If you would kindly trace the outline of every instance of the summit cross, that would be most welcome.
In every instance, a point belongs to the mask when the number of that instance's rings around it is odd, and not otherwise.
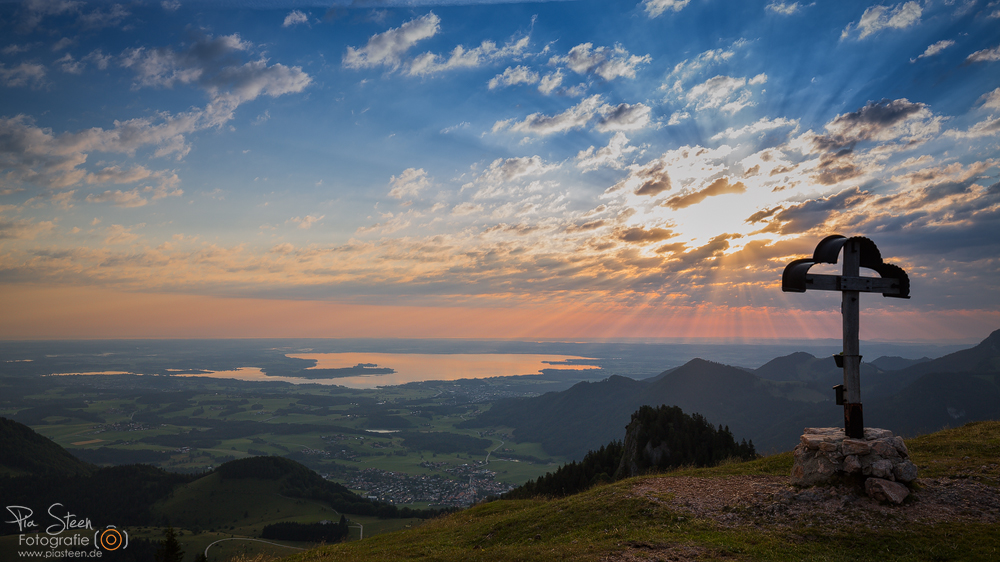
[[[838,235],[832,235],[825,238],[817,245],[812,258],[794,260],[785,267],[782,276],[782,292],[804,292],[808,290],[840,291],[842,295],[841,309],[843,320],[843,352],[834,357],[838,366],[844,369],[844,384],[835,386],[837,405],[844,405],[845,431],[848,438],[864,439],[864,427],[860,388],[860,366],[861,360],[859,338],[860,305],[859,300],[861,292],[881,293],[884,297],[909,298],[909,279],[904,270],[897,266],[883,262],[880,252],[874,242],[864,237],[846,237]],[[817,263],[836,264],[842,248],[844,253],[843,275],[808,274],[808,270]],[[861,277],[860,267],[875,270],[881,277]]]

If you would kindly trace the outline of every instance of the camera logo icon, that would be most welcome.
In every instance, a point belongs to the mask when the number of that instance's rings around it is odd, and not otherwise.
[[[128,535],[126,531],[117,529],[114,525],[108,525],[105,529],[101,529],[96,532],[94,538],[94,544],[99,546],[108,551],[113,551],[122,548],[127,548],[128,544]]]

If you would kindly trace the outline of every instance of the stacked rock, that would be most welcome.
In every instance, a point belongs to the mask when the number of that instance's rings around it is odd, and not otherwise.
[[[791,476],[793,483],[801,485],[832,483],[849,476],[865,478],[866,493],[877,499],[901,503],[908,493],[908,489],[898,482],[909,483],[917,478],[917,468],[909,459],[909,454],[902,437],[894,436],[891,431],[877,428],[864,428],[864,439],[847,438],[842,428],[806,428],[800,442],[793,451],[794,463]]]

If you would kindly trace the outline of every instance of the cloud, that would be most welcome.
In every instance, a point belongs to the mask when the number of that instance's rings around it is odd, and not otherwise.
[[[120,4],[112,4],[107,11],[102,11],[98,9],[88,13],[81,13],[78,18],[78,23],[85,28],[100,28],[116,26],[120,24],[123,20],[131,14],[125,7]]]
[[[62,57],[54,62],[60,65],[62,71],[70,74],[74,74],[78,75],[82,73],[85,66],[85,63],[75,60],[70,53],[67,53]]]
[[[162,181],[171,176],[165,172],[150,172],[141,166],[126,172],[113,166],[90,174],[83,168],[90,152],[124,153],[130,155],[145,147],[154,147],[154,156],[185,155],[190,149],[186,144],[182,135],[208,125],[199,112],[174,116],[162,116],[162,122],[146,118],[117,122],[114,129],[106,130],[96,127],[73,133],[54,134],[51,130],[37,127],[28,117],[0,118],[0,165],[6,172],[0,179],[0,190],[12,189],[18,184],[28,184],[44,188],[63,188],[91,178],[93,183],[103,178],[113,182],[115,178],[124,178],[130,174],[136,177],[153,175]]]
[[[982,103],[981,107],[985,109],[1000,109],[1000,86],[998,88],[980,97],[978,101]]]
[[[689,88],[685,96],[689,105],[694,105],[696,110],[713,109],[719,109],[731,113],[735,113],[747,106],[753,105],[750,99],[752,94],[743,87],[747,84],[747,79],[720,75],[712,78],[702,83]]]
[[[615,169],[622,169],[624,156],[637,150],[637,147],[628,146],[629,139],[620,131],[614,134],[607,146],[597,149],[593,146],[585,150],[579,151],[576,157],[577,162],[576,166],[584,172],[593,171],[603,166]]]
[[[388,196],[398,199],[413,197],[417,195],[420,190],[430,186],[430,181],[424,169],[407,168],[398,176],[392,176],[389,183],[391,187]]]
[[[599,110],[603,117],[594,127],[598,132],[639,130],[646,127],[650,121],[651,108],[641,103],[632,105],[625,103],[616,106],[604,105]]]
[[[650,18],[655,18],[670,10],[675,12],[679,12],[689,4],[691,0],[643,0],[642,4],[646,12]]]
[[[383,221],[366,227],[359,227],[356,232],[359,234],[379,233],[385,235],[393,233],[408,227],[412,224],[410,218],[412,216],[411,212],[395,215],[390,212],[380,215]]]
[[[520,180],[527,177],[542,175],[559,168],[560,164],[547,164],[538,154],[530,157],[497,158],[474,181],[464,185],[462,190],[477,185],[484,185],[490,188],[494,188]],[[487,189],[476,196],[494,196],[498,194],[495,189]]]
[[[117,184],[132,183],[146,179],[154,174],[150,170],[140,165],[141,166],[135,166],[128,170],[123,170],[118,166],[108,166],[95,173],[90,173],[85,176],[85,181],[90,184],[103,184],[112,183]]]
[[[522,122],[499,121],[494,124],[493,132],[498,132],[506,128],[513,131],[541,135],[547,135],[585,127],[590,120],[596,115],[603,102],[603,98],[596,94],[583,100],[578,104],[557,115],[547,116],[540,113],[529,114]]]
[[[890,7],[879,5],[867,8],[858,22],[850,22],[841,35],[841,41],[848,38],[857,31],[858,39],[863,39],[884,29],[904,29],[919,23],[922,12],[919,2],[910,1]]]
[[[15,67],[9,69],[0,62],[0,82],[7,87],[20,87],[27,86],[30,82],[31,87],[36,88],[42,86],[46,70],[44,66],[36,63],[22,63]]]
[[[289,93],[302,92],[311,82],[311,77],[298,67],[288,67],[279,63],[268,66],[266,58],[241,64],[233,64],[236,53],[249,50],[252,46],[236,34],[217,38],[207,37],[201,39],[185,52],[177,53],[168,48],[148,50],[140,47],[126,51],[121,64],[136,71],[139,80],[136,86],[171,87],[176,83],[200,85],[213,98],[203,114],[215,127],[231,119],[237,106],[265,94],[275,97]]]
[[[801,7],[797,1],[790,4],[787,4],[783,2],[771,2],[764,8],[767,10],[780,15],[792,15],[799,11]]]
[[[793,127],[793,132],[798,129],[799,124],[798,120],[782,118],[771,119],[765,118],[761,119],[749,125],[738,128],[731,127],[713,136],[711,140],[719,140],[723,138],[728,138],[732,139],[785,127]]]
[[[395,69],[399,67],[402,55],[420,41],[432,37],[437,34],[440,28],[440,18],[432,12],[426,15],[406,22],[398,28],[393,28],[371,37],[366,45],[360,48],[348,47],[342,62],[345,67],[355,69],[385,66]]]
[[[702,190],[676,196],[669,199],[663,203],[663,206],[676,210],[682,209],[702,202],[709,197],[726,194],[737,194],[746,192],[747,188],[742,182],[729,183],[728,177],[721,177],[714,181]]]
[[[631,55],[625,48],[618,44],[611,48],[600,46],[595,49],[592,43],[587,42],[573,47],[565,57],[551,57],[549,64],[564,64],[578,74],[595,74],[608,81],[621,77],[634,78],[638,65],[647,64],[652,60],[648,54],[643,56]]]
[[[690,80],[706,68],[727,62],[733,58],[739,50],[748,45],[749,41],[741,38],[733,42],[729,48],[711,49],[703,52],[692,59],[687,59],[676,64],[672,70],[667,76],[666,81],[660,88],[664,89],[672,89],[677,92],[681,91],[683,83]],[[672,85],[667,84],[672,81]]]
[[[28,32],[35,28],[45,17],[58,15],[71,12],[77,13],[84,2],[68,0],[38,0],[25,3],[20,26],[22,32]]]
[[[464,202],[454,206],[451,213],[456,216],[463,216],[480,213],[484,210],[483,206],[478,204],[474,204],[470,202]]]
[[[306,13],[299,10],[293,10],[287,14],[283,22],[282,27],[290,27],[295,25],[308,23],[309,19]]]
[[[653,228],[633,227],[620,229],[615,232],[615,236],[619,239],[626,242],[634,242],[644,244],[662,241],[676,236],[675,232],[671,230],[662,228]]]
[[[135,87],[159,87],[170,88],[177,84],[191,84],[199,86],[209,94],[211,100],[204,110],[189,113],[217,128],[232,119],[235,108],[264,94],[272,97],[301,92],[312,83],[312,78],[298,66],[289,67],[279,63],[269,65],[267,59],[263,58],[240,64],[241,54],[250,50],[254,45],[241,39],[238,34],[216,37],[206,36],[197,40],[186,50],[178,53],[169,48],[146,49],[142,47],[125,50],[119,64],[136,72],[137,80]]]
[[[899,139],[908,145],[919,144],[940,130],[941,118],[934,116],[925,104],[911,102],[904,98],[894,100],[883,99],[877,102],[870,102],[857,111],[839,115],[824,126],[828,134],[814,137],[813,142],[820,150],[832,150],[851,149],[856,143],[864,141],[885,141]]]
[[[635,195],[652,197],[658,195],[663,192],[672,189],[672,184],[667,165],[663,160],[654,160],[648,164],[632,172],[626,180],[631,179],[637,184],[633,192]]]
[[[120,190],[111,191],[111,190],[106,191],[101,194],[91,194],[86,197],[86,201],[90,203],[110,203],[118,207],[129,208],[139,207],[145,205],[149,202],[140,195],[138,188],[124,192]]]
[[[971,54],[967,57],[966,62],[972,63],[979,62],[995,62],[1000,61],[1000,46],[978,51]]]
[[[542,77],[538,88],[539,92],[548,95],[557,89],[561,84],[564,77],[560,69],[558,69]]]
[[[136,225],[132,227],[128,227],[118,224],[113,224],[106,229],[107,235],[104,241],[107,244],[122,244],[136,241],[139,237],[139,235],[132,232],[132,228],[140,228],[146,225],[142,224]]]
[[[862,191],[856,187],[843,190],[838,193],[792,205],[779,211],[774,214],[767,230],[787,235],[807,233],[814,230],[821,231],[828,222],[836,219],[839,213],[847,213],[873,199],[873,195],[866,191]]]
[[[484,41],[476,48],[468,49],[461,45],[455,47],[446,59],[436,54],[428,52],[417,56],[409,62],[408,75],[421,76],[462,68],[476,68],[488,63],[507,58],[521,56],[531,40],[527,35],[517,39],[511,39],[503,48],[498,48],[494,42],[488,40]]]
[[[674,111],[671,115],[668,121],[668,125],[676,125],[690,118],[690,113],[683,111]]]
[[[1000,117],[995,117],[991,116],[985,120],[975,124],[965,131],[949,130],[944,133],[947,136],[958,139],[969,139],[997,135],[1000,131]]]
[[[101,49],[96,49],[81,59],[82,61],[91,62],[100,70],[104,70],[108,68],[110,62],[112,57],[109,55],[104,55]]]
[[[947,48],[955,45],[955,41],[951,40],[942,40],[928,46],[923,53],[914,59],[910,58],[911,62],[915,62],[917,60],[934,56],[938,54]]]
[[[539,81],[539,74],[526,67],[519,65],[515,67],[508,67],[503,73],[496,76],[488,81],[488,88],[492,90],[498,87],[503,87],[521,84],[533,84]]]
[[[55,226],[53,222],[49,221],[45,221],[35,222],[30,220],[20,219],[8,219],[0,214],[0,240],[33,240],[39,235],[52,232]]]
[[[326,216],[324,215],[317,216],[313,215],[308,215],[304,217],[296,217],[289,219],[288,223],[289,222],[296,223],[299,229],[307,230],[320,221]]]

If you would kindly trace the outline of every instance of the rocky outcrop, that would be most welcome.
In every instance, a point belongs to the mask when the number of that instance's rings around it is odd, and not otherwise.
[[[864,439],[847,438],[842,428],[806,428],[800,442],[793,451],[794,463],[791,476],[794,484],[807,485],[834,483],[852,478],[864,480],[866,492],[871,496],[882,501],[901,503],[907,494],[901,492],[907,488],[895,482],[909,483],[917,479],[917,467],[909,460],[909,453],[902,438],[885,429],[865,428]]]
[[[651,441],[647,441],[643,447],[639,443],[639,435],[642,431],[642,426],[634,420],[626,429],[623,455],[614,476],[616,480],[640,475],[645,472],[644,467],[658,464],[662,458],[669,457],[670,452],[665,442],[654,448]]]

